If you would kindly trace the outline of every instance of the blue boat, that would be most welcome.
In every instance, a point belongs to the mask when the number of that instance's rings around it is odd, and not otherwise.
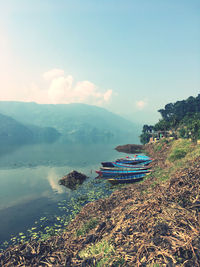
[[[101,176],[105,177],[120,176],[118,175],[123,176],[132,176],[138,174],[145,174],[150,172],[150,170],[137,170],[133,169],[135,170],[127,170],[129,171],[125,170],[121,171],[122,170],[103,170],[97,171],[95,172]]]
[[[135,168],[147,165],[151,163],[153,161],[151,160],[145,160],[147,161],[142,160],[141,162],[137,161],[136,163],[138,164],[132,164],[134,163],[128,164],[120,162],[103,162],[101,163],[103,167],[116,167],[131,168]]]
[[[134,157],[129,157],[117,159],[116,162],[122,163],[125,164],[135,164],[142,163],[149,160],[153,160],[147,156],[143,155],[137,155]]]
[[[129,171],[142,170],[146,170],[151,169],[151,167],[146,165],[146,166],[135,165],[130,168],[116,167],[101,167],[100,170],[103,171]]]
[[[142,179],[147,175],[145,174],[136,174],[138,175],[126,176],[120,176],[108,178],[107,181],[108,181],[113,184],[131,183],[135,182]]]

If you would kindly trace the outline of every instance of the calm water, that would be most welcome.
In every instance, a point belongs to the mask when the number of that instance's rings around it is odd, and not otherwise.
[[[20,147],[11,147],[3,148],[0,152],[0,237],[1,247],[4,241],[8,240],[12,237],[14,241],[21,240],[20,237],[28,236],[27,232],[32,234],[30,229],[36,229],[42,233],[46,227],[55,225],[59,228],[66,224],[66,215],[72,213],[77,207],[77,203],[81,205],[111,192],[111,186],[103,181],[93,179],[96,177],[95,170],[100,167],[100,162],[113,160],[122,155],[114,149],[115,145],[81,145],[45,144],[43,145],[32,145]],[[71,190],[59,185],[58,180],[73,169],[85,173],[89,178],[76,190]]]

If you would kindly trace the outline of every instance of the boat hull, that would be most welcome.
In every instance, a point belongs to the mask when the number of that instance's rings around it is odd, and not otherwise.
[[[109,178],[106,180],[113,184],[131,183],[135,182],[142,179],[147,175],[145,174],[137,174],[139,175],[127,176],[121,176]]]
[[[143,161],[139,163],[137,161],[137,164],[126,164],[119,162],[103,162],[101,163],[103,167],[116,167],[131,168],[136,168],[140,166],[140,167],[143,166],[150,164],[152,161],[153,160],[149,160],[147,161]]]
[[[133,171],[96,171],[96,173],[104,177],[107,177],[120,176],[118,175],[123,176],[131,176],[139,174],[145,174],[150,172],[150,170],[135,170]]]
[[[100,170],[103,171],[101,170],[106,171],[116,171],[114,170],[119,171],[128,171],[143,170],[147,170],[151,168],[150,166],[139,166],[130,168],[126,167],[128,168],[118,167],[101,167]]]

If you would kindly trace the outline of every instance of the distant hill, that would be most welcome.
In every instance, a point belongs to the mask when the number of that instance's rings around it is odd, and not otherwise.
[[[125,140],[132,140],[132,142],[138,142],[139,128],[131,122],[100,107],[83,104],[59,104],[55,105],[51,104],[38,104],[31,102],[30,103],[24,102],[18,102],[0,101],[0,112],[14,118],[20,122],[26,124],[30,123],[40,127],[52,127],[62,134],[62,139],[66,141],[81,142],[108,142],[122,139]]]
[[[52,128],[44,127],[44,128],[31,125],[26,125],[26,126],[14,119],[9,116],[1,114],[0,115],[0,144],[11,144],[16,145],[31,143],[46,142],[50,142],[55,141],[57,137],[58,138],[59,134],[58,131]]]
[[[11,117],[0,114],[0,142],[3,143],[27,143],[30,141],[28,140],[33,140],[33,133],[26,127],[22,124],[18,122],[12,118]]]

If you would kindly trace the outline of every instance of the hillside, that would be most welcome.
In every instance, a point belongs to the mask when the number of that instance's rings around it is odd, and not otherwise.
[[[18,122],[12,118],[11,117],[0,114],[0,142],[3,143],[24,143],[28,142],[33,139],[33,135],[32,131],[22,124]]]
[[[12,102],[0,101],[0,112],[6,115],[10,116],[24,124],[31,123],[37,126],[44,127],[52,127],[59,131],[64,136],[63,139],[70,141],[81,141],[85,142],[91,140],[92,142],[105,141],[113,141],[121,139],[129,139],[132,141],[138,142],[138,136],[140,131],[140,127],[123,118],[104,109],[99,107],[82,104],[60,104],[56,105],[19,102]]]
[[[153,172],[147,179],[142,182],[123,187],[117,190],[108,198],[89,203],[83,207],[81,211],[67,227],[63,233],[38,242],[34,241],[9,248],[4,253],[0,254],[0,262],[2,266],[23,265],[30,266],[49,265],[58,266],[199,266],[200,262],[200,198],[199,194],[200,178],[200,147],[186,140],[169,141],[164,138],[161,143],[146,145],[146,152],[154,158],[152,165]]]
[[[17,145],[30,143],[45,142],[50,142],[54,141],[58,138],[60,134],[54,129],[49,127],[37,127],[30,124],[29,125],[25,125],[10,117],[2,114],[0,114],[0,143],[1,145],[12,144],[17,144]]]

